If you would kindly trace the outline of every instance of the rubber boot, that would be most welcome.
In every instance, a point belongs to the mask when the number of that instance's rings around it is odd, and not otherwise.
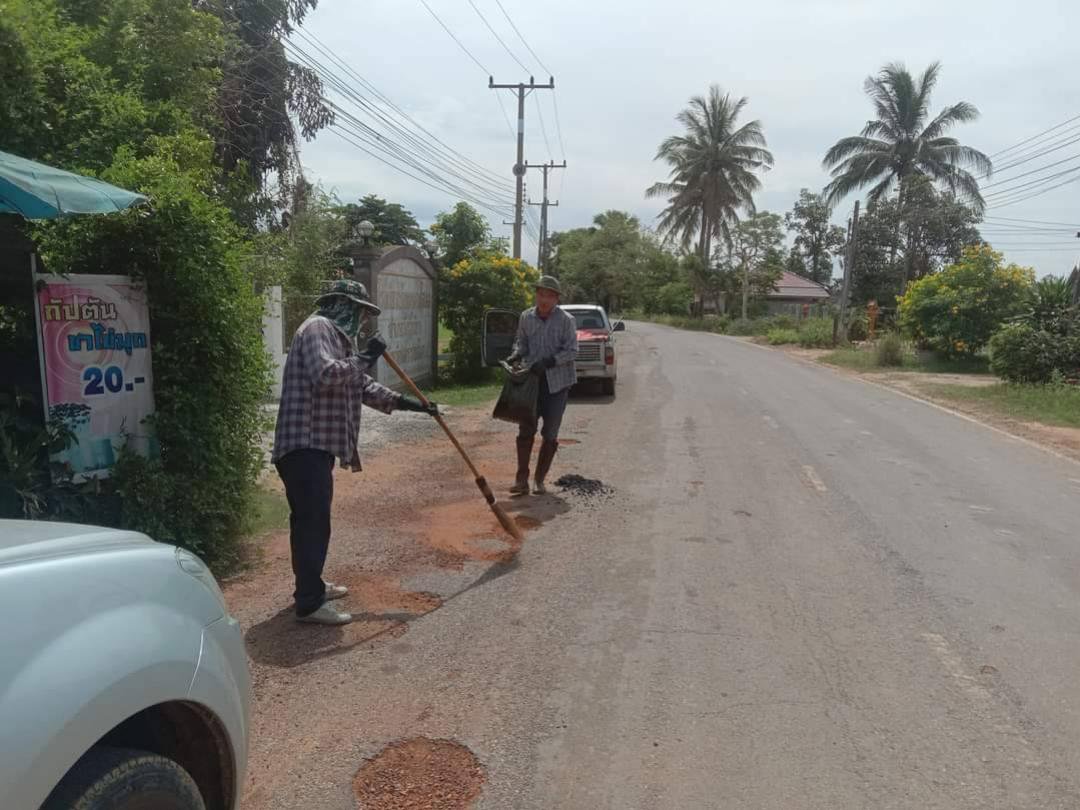
[[[541,444],[535,473],[534,486],[533,490],[534,494],[541,495],[546,494],[547,491],[544,482],[558,448],[558,444],[557,440],[543,440]]]
[[[509,490],[512,495],[526,495],[529,491],[529,470],[531,455],[534,443],[534,437],[523,437],[519,436],[516,441],[517,451],[517,471],[514,484]]]

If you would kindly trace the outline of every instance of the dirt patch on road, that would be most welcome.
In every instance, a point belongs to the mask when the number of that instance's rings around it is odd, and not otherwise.
[[[354,790],[360,810],[463,810],[471,806],[480,793],[485,779],[484,769],[474,754],[466,747],[453,741],[415,738],[390,745],[360,768],[354,780]]]

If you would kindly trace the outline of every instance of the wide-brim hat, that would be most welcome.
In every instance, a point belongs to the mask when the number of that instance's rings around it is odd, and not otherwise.
[[[381,313],[381,309],[371,301],[365,286],[360,282],[349,279],[339,279],[332,284],[328,291],[317,298],[315,303],[320,304],[333,297],[344,297],[371,311],[376,316]]]
[[[553,276],[547,275],[543,275],[535,285],[535,289],[546,289],[555,292],[561,296],[561,288],[559,280]]]

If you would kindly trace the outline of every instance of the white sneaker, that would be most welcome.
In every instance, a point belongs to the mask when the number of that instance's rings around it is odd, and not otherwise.
[[[324,582],[325,586],[324,598],[328,601],[342,598],[349,593],[347,587],[328,582]]]
[[[297,616],[296,621],[304,623],[310,623],[335,626],[347,624],[353,621],[353,617],[350,613],[339,611],[328,601],[322,604],[317,610],[310,614],[303,616]]]

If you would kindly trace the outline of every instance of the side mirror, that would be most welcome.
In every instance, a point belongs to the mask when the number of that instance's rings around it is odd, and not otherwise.
[[[620,320],[613,325],[612,330],[614,332],[619,332],[626,331],[626,326],[624,321]]]
[[[483,321],[482,362],[486,367],[498,367],[502,361],[511,354],[517,334],[519,314],[508,310],[491,309],[485,312]]]

